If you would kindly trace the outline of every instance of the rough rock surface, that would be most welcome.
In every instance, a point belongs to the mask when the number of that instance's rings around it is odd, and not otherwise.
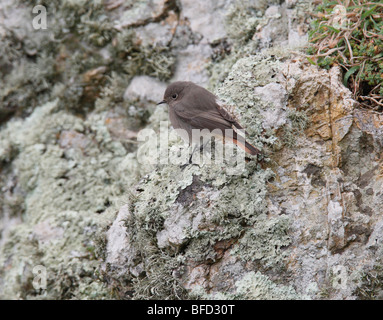
[[[383,297],[382,251],[383,207],[383,115],[359,109],[342,83],[339,69],[321,70],[288,51],[306,43],[308,27],[307,12],[312,9],[311,1],[191,1],[185,0],[99,1],[77,0],[51,1],[47,6],[49,29],[32,31],[30,21],[33,17],[30,2],[19,0],[15,6],[11,0],[0,3],[0,14],[5,20],[0,23],[0,230],[0,298],[23,299],[93,299],[128,298],[145,299],[374,299]],[[155,107],[168,83],[177,80],[190,80],[208,87],[230,107],[247,131],[250,142],[263,151],[256,161],[236,162],[235,153],[222,160],[217,152],[220,143],[193,158],[195,164],[181,168],[180,163],[188,158],[189,150],[167,122],[167,106]],[[226,146],[225,150],[235,152],[235,147]]]

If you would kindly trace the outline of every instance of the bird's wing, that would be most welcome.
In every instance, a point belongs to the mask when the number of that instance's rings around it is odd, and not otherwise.
[[[242,138],[238,140],[241,135],[237,135],[237,130],[243,128],[224,108],[219,105],[215,96],[203,88],[199,88],[205,92],[199,92],[197,90],[193,90],[193,95],[191,99],[183,100],[172,107],[175,114],[177,116],[186,123],[190,124],[192,128],[203,130],[204,129],[211,131],[215,129],[220,129],[226,140],[225,131],[227,129],[233,129],[233,135],[231,138],[234,143],[249,153],[253,155],[260,153],[260,151],[246,141],[243,141]]]
[[[217,103],[217,99],[213,94],[202,88],[197,89],[199,90],[194,90],[192,94],[187,101],[184,99],[173,106],[175,114],[185,122],[189,123],[193,128],[200,129],[210,129],[208,130],[220,129],[224,131],[226,129],[243,129],[233,117],[222,107]]]

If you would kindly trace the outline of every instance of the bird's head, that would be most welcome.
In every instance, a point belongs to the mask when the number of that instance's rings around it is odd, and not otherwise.
[[[185,94],[187,90],[184,90],[192,85],[192,83],[191,82],[183,81],[179,81],[173,83],[169,85],[165,91],[163,100],[156,105],[159,105],[165,103],[166,103],[171,106],[172,105],[178,102]]]

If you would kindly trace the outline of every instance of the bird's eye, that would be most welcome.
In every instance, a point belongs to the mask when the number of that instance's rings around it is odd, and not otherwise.
[[[173,94],[172,97],[174,99],[176,99],[178,96],[178,94]]]

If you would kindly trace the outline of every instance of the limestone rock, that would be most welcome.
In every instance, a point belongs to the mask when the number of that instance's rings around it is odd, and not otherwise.
[[[166,84],[154,78],[147,76],[135,76],[131,81],[129,85],[124,94],[124,100],[133,100],[137,99],[141,100],[145,100],[156,103],[162,101],[163,96],[167,86]]]
[[[226,0],[217,0],[219,1],[210,0],[202,2],[190,0],[181,0],[182,12],[183,16],[189,21],[192,31],[201,34],[206,42],[213,42],[223,38],[227,35],[226,34],[223,22],[226,10],[230,1]]]
[[[206,85],[209,78],[206,69],[208,65],[212,51],[211,47],[206,44],[200,44],[198,45],[190,45],[186,48],[180,51],[178,57],[178,62],[176,68],[175,73],[171,81],[191,81],[197,84],[202,85]]]
[[[60,1],[47,2],[49,29],[45,32],[31,29],[32,4],[7,0],[0,3],[0,39],[0,72],[2,76],[0,118],[0,298],[24,299],[375,299],[383,297],[382,283],[383,253],[382,245],[383,207],[383,119],[380,113],[359,109],[342,83],[340,69],[319,69],[285,48],[304,44],[307,38],[308,15],[314,4],[310,1],[220,0]],[[181,166],[182,160],[187,161],[190,151],[168,123],[167,106],[153,106],[161,100],[167,84],[153,76],[169,81],[190,80],[209,88],[226,104],[246,130],[246,139],[261,150],[261,154],[246,160],[234,145],[226,144],[227,158],[217,153],[223,145],[218,141],[193,157],[194,165]],[[36,269],[46,270],[47,287],[35,288]]]
[[[130,27],[140,26],[160,19],[162,15],[166,14],[166,7],[169,1],[170,0],[150,0],[148,1],[135,1],[131,7],[126,8],[122,8],[122,14],[116,22],[115,28],[120,29]]]
[[[266,129],[276,129],[280,127],[285,124],[287,112],[286,113],[287,97],[287,93],[283,86],[279,84],[275,83],[270,83],[265,86],[261,87],[256,87],[255,90],[256,95],[259,95],[263,101],[268,102],[272,104],[270,108],[263,113],[264,119],[263,127]]]
[[[106,258],[105,262],[108,266],[109,270],[108,272],[112,272],[117,279],[128,275],[125,273],[129,272],[137,278],[143,271],[142,266],[138,263],[140,259],[138,253],[132,245],[131,245],[125,224],[126,218],[127,220],[130,214],[128,205],[121,207],[116,218],[107,233],[107,237]]]

